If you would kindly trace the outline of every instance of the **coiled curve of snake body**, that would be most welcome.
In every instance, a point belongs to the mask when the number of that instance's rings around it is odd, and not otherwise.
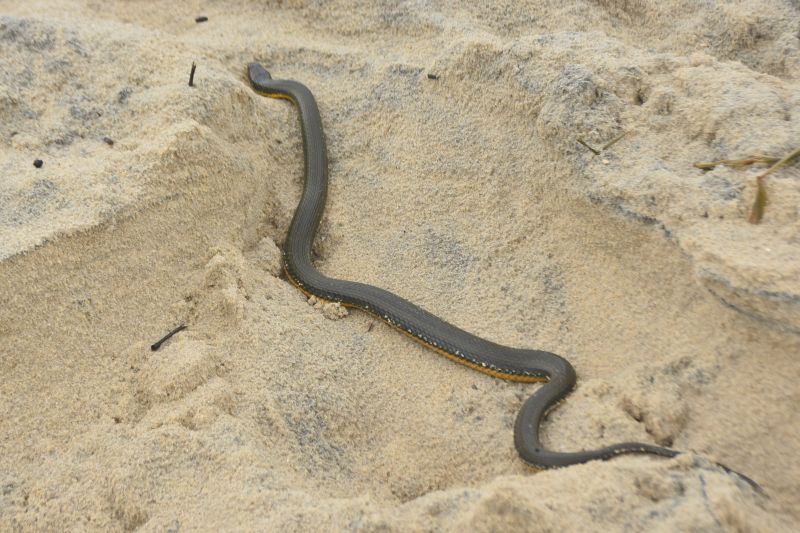
[[[290,280],[304,293],[369,312],[441,355],[484,373],[507,380],[526,382],[544,382],[543,386],[524,403],[516,419],[514,431],[515,446],[521,458],[530,465],[541,468],[563,467],[595,460],[605,460],[621,454],[640,453],[669,457],[679,455],[678,451],[646,443],[626,442],[592,450],[565,453],[545,449],[539,440],[539,424],[550,409],[571,392],[576,382],[576,374],[571,364],[562,357],[546,351],[514,348],[500,345],[471,334],[437,317],[404,299],[380,288],[356,282],[330,278],[317,271],[311,260],[312,244],[325,206],[328,180],[327,156],[320,115],[315,99],[309,89],[299,82],[288,80],[274,80],[260,64],[253,63],[248,66],[248,77],[255,91],[264,96],[287,99],[294,103],[299,111],[304,146],[305,180],[302,195],[290,226],[284,247],[285,270]]]

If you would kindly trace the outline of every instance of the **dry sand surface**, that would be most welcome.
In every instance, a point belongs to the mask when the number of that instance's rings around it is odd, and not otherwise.
[[[761,225],[746,222],[763,165],[700,171],[692,163],[760,154],[781,156],[800,145],[800,6],[797,1],[588,0],[471,2],[127,1],[0,0],[0,530],[184,531],[199,529],[418,531],[797,531],[800,508],[800,164],[785,168],[766,179],[769,202]],[[579,386],[542,426],[548,447],[573,451],[631,439],[668,445],[689,452],[674,459],[633,456],[537,473],[518,460],[511,429],[521,403],[539,386],[502,382],[441,358],[365,314],[308,301],[281,274],[279,251],[302,187],[302,146],[296,111],[288,102],[258,96],[247,86],[245,64],[259,60],[276,76],[306,83],[318,98],[329,148],[331,185],[316,248],[316,265],[329,275],[383,286],[474,333],[508,345],[546,349],[561,354],[576,366]],[[714,465],[717,460],[756,479],[768,497]],[[182,322],[189,326],[154,353],[149,345]],[[576,140],[598,147],[626,132],[626,136],[596,156]],[[191,62],[197,62],[194,88],[187,85]]]

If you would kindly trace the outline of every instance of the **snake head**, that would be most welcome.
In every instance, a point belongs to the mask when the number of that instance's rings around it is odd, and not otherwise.
[[[258,63],[250,63],[248,66],[248,75],[249,79],[254,86],[257,86],[267,84],[272,78],[268,71]]]

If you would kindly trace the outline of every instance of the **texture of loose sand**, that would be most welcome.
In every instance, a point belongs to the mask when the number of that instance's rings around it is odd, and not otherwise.
[[[761,166],[700,171],[692,163],[757,154],[783,155],[800,144],[800,8],[796,0],[731,2],[586,0],[511,2],[200,2],[0,1],[0,531],[214,529],[404,531],[792,531],[800,519],[800,169],[789,166],[766,179],[769,199],[762,225],[746,222]],[[515,412],[538,385],[504,383],[441,358],[365,314],[308,301],[281,276],[280,248],[302,187],[302,146],[296,112],[287,102],[257,96],[243,75],[250,61],[261,61],[275,76],[304,82],[318,98],[329,149],[331,190],[316,245],[317,265],[325,274],[383,286],[474,333],[504,344],[550,350],[570,359],[578,373],[578,387],[543,425],[546,446],[573,451],[631,439],[659,443],[690,452],[671,460],[638,455],[537,473],[520,462],[511,440]],[[768,497],[714,465],[717,460],[757,480]],[[150,344],[182,322],[190,326],[152,353]],[[576,140],[600,147],[625,131],[627,135],[596,157]],[[194,88],[187,85],[191,62],[197,62]]]

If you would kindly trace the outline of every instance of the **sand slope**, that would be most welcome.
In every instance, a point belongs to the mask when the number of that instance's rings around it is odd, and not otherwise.
[[[746,223],[760,168],[697,170],[692,163],[762,153],[780,156],[800,144],[800,11],[795,2],[665,3],[568,1],[494,4],[481,7],[434,2],[305,4],[297,3],[6,2],[0,8],[0,341],[0,530],[186,530],[191,529],[573,531],[791,531],[800,521],[800,415],[800,171],[796,165],[767,178],[770,201],[762,225]],[[318,98],[328,141],[331,179],[329,202],[316,245],[318,267],[328,274],[383,286],[471,331],[505,344],[549,349],[568,358],[578,370],[579,387],[545,424],[546,444],[563,451],[635,439],[692,451],[673,460],[631,456],[538,474],[521,464],[513,447],[512,426],[518,407],[537,386],[505,383],[452,364],[358,311],[347,315],[307,300],[280,276],[280,247],[302,187],[302,148],[295,110],[288,103],[254,95],[244,79],[244,66],[257,59],[278,77],[302,80]],[[723,462],[760,482],[769,498],[713,465]],[[181,322],[190,326],[154,353],[149,345]],[[576,141],[600,146],[626,131],[626,136],[597,157]],[[192,60],[198,64],[194,88],[186,84]]]

